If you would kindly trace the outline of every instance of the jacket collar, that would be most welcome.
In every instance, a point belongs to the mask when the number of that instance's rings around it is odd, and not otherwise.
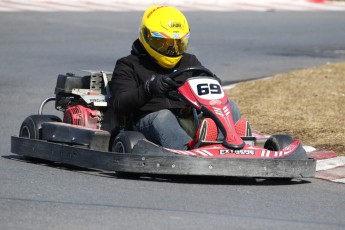
[[[138,56],[142,56],[145,57],[150,56],[145,49],[139,40],[140,39],[137,39],[133,42],[132,47],[131,54]]]

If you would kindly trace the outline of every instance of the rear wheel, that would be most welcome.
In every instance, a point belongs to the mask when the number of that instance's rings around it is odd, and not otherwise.
[[[46,122],[61,122],[60,118],[54,115],[31,115],[26,118],[22,123],[21,127],[20,128],[19,135],[20,137],[24,137],[32,139],[42,139],[42,124]]]
[[[40,115],[36,114],[38,115],[31,115],[29,116],[22,122],[19,133],[19,137],[23,137],[31,139],[42,139],[42,124],[46,122],[61,122],[60,118],[54,115]],[[27,156],[22,156],[27,160],[36,162],[42,160],[35,158]]]

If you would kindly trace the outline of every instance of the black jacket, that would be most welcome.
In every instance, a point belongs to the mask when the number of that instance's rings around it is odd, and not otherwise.
[[[145,50],[138,39],[133,44],[131,54],[118,60],[115,66],[111,82],[113,109],[114,107],[116,113],[124,115],[133,114],[135,118],[137,118],[145,114],[165,109],[170,109],[174,111],[178,109],[186,107],[185,102],[172,100],[168,98],[164,95],[154,96],[147,95],[144,89],[144,84],[147,80],[151,79],[153,75],[158,76],[171,74],[174,70],[179,69],[196,66],[201,66],[201,64],[195,56],[191,54],[185,53],[178,64],[172,69],[165,69],[158,65]],[[193,76],[193,72],[186,72],[175,79],[181,81]]]

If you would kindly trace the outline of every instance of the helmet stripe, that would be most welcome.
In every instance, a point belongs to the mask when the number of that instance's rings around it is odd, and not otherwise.
[[[157,32],[153,32],[150,34],[154,37],[159,38],[170,38],[170,37],[164,34],[165,33]]]
[[[187,38],[188,40],[190,36],[190,32],[186,33],[185,35],[180,38],[181,37],[171,37],[161,32],[151,32],[152,37],[159,38],[173,38],[182,39]]]

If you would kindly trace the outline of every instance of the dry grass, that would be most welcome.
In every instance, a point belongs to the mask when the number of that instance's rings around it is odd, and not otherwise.
[[[251,124],[253,129],[268,134],[284,133],[289,134],[296,138],[301,140],[304,145],[310,145],[315,147],[319,150],[330,150],[334,151],[339,155],[345,155],[345,63],[339,63],[335,64],[329,64],[319,67],[294,71],[289,73],[280,74],[271,78],[239,83],[233,88],[226,91],[229,97],[238,103],[243,117],[247,118]]]

